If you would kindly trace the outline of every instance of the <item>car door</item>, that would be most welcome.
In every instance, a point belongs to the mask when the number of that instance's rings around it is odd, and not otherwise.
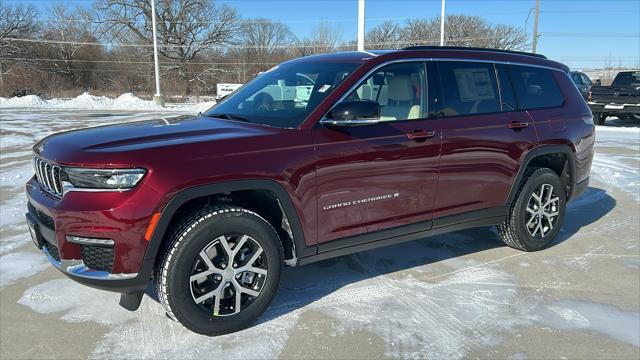
[[[319,245],[338,239],[419,222],[428,230],[432,216],[432,208],[435,197],[440,146],[440,134],[432,128],[432,123],[428,118],[434,103],[428,101],[429,89],[434,87],[423,61],[393,63],[380,67],[361,81],[343,100],[360,101],[374,101],[380,104],[381,122],[364,126],[317,126],[313,131],[317,157],[318,241]],[[346,240],[345,247],[351,240]]]
[[[526,112],[518,110],[512,87],[506,70],[503,65],[495,65],[489,62],[455,61],[438,61],[438,70],[441,79],[443,100],[440,123],[442,124],[442,144],[439,179],[439,189],[434,208],[434,226],[446,225],[446,223],[485,217],[501,213],[519,166],[523,153],[534,146],[536,139],[535,128]]]

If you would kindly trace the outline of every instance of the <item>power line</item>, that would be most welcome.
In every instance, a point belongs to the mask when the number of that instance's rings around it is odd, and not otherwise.
[[[16,38],[6,38],[2,40],[17,42],[40,43],[79,45],[95,46],[118,47],[153,47],[153,44],[138,44],[116,43],[89,42],[79,41],[60,40],[38,39]],[[273,49],[277,48],[288,49],[293,47],[300,48],[338,47],[349,43],[340,43],[336,44],[324,43],[317,43],[315,44],[290,44],[276,45],[267,47],[258,45],[232,45],[228,44],[212,45],[212,47],[231,49]],[[366,44],[370,46],[404,44],[410,43],[414,44],[421,43],[430,43],[440,41],[437,39],[427,39],[423,40],[410,40],[394,41],[378,43],[367,42]],[[491,40],[499,37],[476,37],[448,38],[447,41]],[[159,45],[160,48],[182,48],[199,47],[198,43],[193,45]]]
[[[636,38],[640,37],[640,33],[581,33],[559,32],[543,32],[541,35],[557,37],[610,37],[614,38],[618,37],[629,38]]]
[[[35,58],[14,58],[10,57],[8,58],[0,58],[0,60],[30,61],[41,62],[68,62],[91,63],[107,63],[130,64],[153,64],[153,61],[135,61],[113,60],[92,60],[70,59]],[[251,65],[275,65],[280,63],[274,62],[190,62],[191,65],[244,65],[242,64]],[[179,65],[179,63],[173,62],[159,62],[163,65]]]
[[[264,20],[239,20],[239,22],[244,23],[256,24],[276,22],[277,23],[309,23],[314,22],[323,23],[356,22],[358,19],[328,19],[324,20],[312,19],[280,20],[276,19],[266,19]],[[110,19],[106,20],[78,19],[45,18],[38,18],[39,21],[48,22],[59,22],[96,23],[119,23],[124,22],[121,20],[114,20]],[[367,18],[366,21],[383,21],[402,20],[411,19],[407,17],[389,17],[387,18]],[[189,26],[190,24],[205,25],[216,24],[216,21],[197,21],[195,22],[188,22]],[[184,24],[180,21],[174,21],[160,20],[160,22],[174,24]],[[129,21],[128,23],[132,24],[136,21]]]

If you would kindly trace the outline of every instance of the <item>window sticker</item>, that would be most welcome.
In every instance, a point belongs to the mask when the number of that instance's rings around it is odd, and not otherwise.
[[[492,100],[496,98],[493,90],[491,76],[487,68],[466,68],[454,69],[454,73],[458,86],[460,94],[460,101]]]

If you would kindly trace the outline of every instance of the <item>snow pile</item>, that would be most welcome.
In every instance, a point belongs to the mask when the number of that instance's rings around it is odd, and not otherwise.
[[[9,99],[0,97],[0,107],[43,107],[46,105],[46,101],[42,99],[36,95],[29,95],[21,97],[14,97]]]
[[[30,95],[22,97],[4,98],[0,97],[0,108],[45,108],[68,109],[85,109],[108,110],[168,110],[191,112],[198,112],[206,110],[215,104],[215,102],[206,102],[194,104],[168,105],[164,108],[157,105],[152,101],[141,99],[130,93],[125,93],[114,99],[106,96],[95,96],[86,92],[72,99],[56,99],[46,100],[34,95]]]

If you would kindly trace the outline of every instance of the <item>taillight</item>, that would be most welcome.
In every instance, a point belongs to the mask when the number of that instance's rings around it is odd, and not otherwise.
[[[593,91],[589,90],[587,98],[587,101],[591,102],[592,100],[592,92]]]

